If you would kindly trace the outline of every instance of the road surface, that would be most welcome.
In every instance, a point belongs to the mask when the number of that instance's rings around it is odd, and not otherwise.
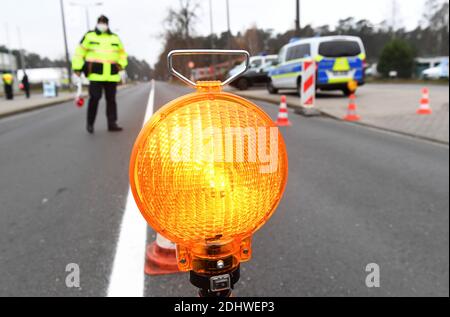
[[[357,89],[355,102],[356,106],[356,112],[360,117],[361,124],[428,140],[449,145],[449,85],[437,85],[429,84],[429,104],[432,110],[432,114],[426,115],[417,115],[416,112],[419,107],[423,86],[418,84],[369,83]],[[323,113],[337,119],[342,119],[348,112],[349,99],[339,91],[318,91],[315,101],[315,107]],[[296,93],[291,90],[281,91],[277,94],[271,94],[263,87],[255,87],[245,91],[230,88],[230,90],[244,97],[275,103],[279,102],[281,94],[285,94],[289,107],[300,107],[300,99]]]
[[[384,296],[449,295],[449,151],[448,147],[323,118],[305,118],[289,112],[293,127],[282,129],[289,154],[289,179],[285,195],[277,211],[267,225],[254,235],[253,260],[242,265],[242,276],[234,294],[238,296]],[[128,164],[131,147],[142,125],[149,98],[150,85],[143,84],[118,92],[120,122],[126,129],[120,134],[107,133],[103,107],[100,111],[94,136],[84,130],[85,109],[77,109],[72,102],[0,120],[0,279],[0,296],[106,296],[111,287],[113,266],[143,265],[143,258],[130,256],[117,260],[118,240],[127,240],[124,213],[129,192]],[[147,277],[141,272],[118,270],[122,279],[137,279],[142,285],[142,296],[196,296],[186,273],[167,276]],[[183,87],[156,82],[154,106],[155,111],[168,101],[190,90]],[[377,263],[381,269],[380,288],[368,288],[365,283],[368,263]],[[80,267],[80,288],[66,287],[66,265],[74,262]],[[257,102],[275,119],[277,109],[273,105]],[[146,237],[149,242],[153,240],[154,234],[149,228]],[[128,241],[142,247],[145,241],[133,241]],[[119,285],[125,293],[130,284]]]

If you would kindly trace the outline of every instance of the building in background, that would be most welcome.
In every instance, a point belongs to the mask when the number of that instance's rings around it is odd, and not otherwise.
[[[0,52],[0,72],[10,71],[14,73],[16,72],[17,68],[17,64],[16,57],[12,54],[4,53]]]
[[[54,67],[50,68],[33,68],[25,70],[28,76],[29,81],[31,85],[39,85],[45,82],[55,82],[58,87],[64,86],[67,82],[67,69],[62,67]],[[23,79],[23,70],[17,70],[17,77],[19,81]]]
[[[50,67],[48,68],[31,68],[25,70],[28,76],[30,84],[35,86],[39,86],[46,82],[55,82],[58,87],[64,87],[68,85],[68,80],[67,69],[63,67]],[[122,83],[126,83],[128,77],[125,71],[121,71],[120,74]],[[23,78],[23,70],[17,70],[17,77],[19,81]],[[89,85],[89,81],[83,74],[82,79],[82,85]],[[79,79],[75,74],[72,74],[72,82],[77,83]]]
[[[17,68],[17,61],[15,56],[11,54],[7,53],[0,52],[0,75],[5,72],[11,72],[15,78]],[[18,81],[14,79],[14,88],[18,88]],[[3,89],[3,84],[1,80],[0,82],[0,90],[2,93]]]

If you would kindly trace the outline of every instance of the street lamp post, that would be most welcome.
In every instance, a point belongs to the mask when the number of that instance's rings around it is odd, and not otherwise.
[[[230,15],[229,0],[226,0],[226,7],[227,21],[228,39],[228,49],[232,49],[232,39],[230,23]]]
[[[209,0],[209,8],[210,24],[210,28],[211,44],[211,48],[215,48],[212,46],[214,46],[213,35],[213,24],[212,7],[212,0]]]
[[[6,43],[7,48],[8,52],[8,69],[9,67],[11,72],[13,72],[14,71],[12,65],[13,67],[12,63],[13,65],[12,51],[9,36],[9,28],[8,23],[5,23],[5,27]]]
[[[232,49],[232,39],[230,23],[230,15],[229,0],[226,0],[226,6],[227,20],[228,38],[227,36],[228,44],[228,49]],[[231,69],[232,62],[231,61],[231,56],[228,56],[228,65]]]
[[[90,29],[90,25],[89,20],[90,22],[89,12],[89,8],[92,7],[96,6],[100,6],[104,3],[100,2],[92,3],[89,3],[71,2],[70,5],[74,6],[78,6],[84,8],[85,12],[86,23],[87,31],[91,30]]]
[[[209,0],[209,7],[210,25],[210,41],[211,49],[214,49],[214,44],[213,19],[212,4],[212,0]],[[216,60],[214,55],[211,55],[211,65],[215,65]],[[215,73],[214,71],[213,78],[214,80],[215,78]],[[192,74],[192,69],[191,72]]]
[[[26,65],[25,64],[24,51],[22,42],[21,31],[19,27],[17,27],[17,33],[19,44],[19,49],[20,57],[21,67],[24,72],[25,72]]]
[[[64,39],[65,53],[66,65],[68,73],[68,80],[69,86],[72,82],[72,71],[69,59],[69,54],[68,49],[67,38],[65,21],[64,6],[63,0],[60,0],[61,15],[62,19],[63,35]]]
[[[295,25],[296,35],[299,36],[300,34],[300,0],[296,0],[296,16]]]

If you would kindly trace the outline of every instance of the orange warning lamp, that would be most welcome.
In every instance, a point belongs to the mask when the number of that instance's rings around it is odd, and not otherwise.
[[[347,84],[347,89],[348,87],[349,91],[353,93],[356,92],[356,91],[358,87],[358,82],[354,80],[350,80]]]
[[[138,208],[151,227],[165,237],[177,244],[177,257],[180,270],[191,271],[191,282],[200,288],[216,292],[232,285],[240,262],[249,260],[251,256],[251,235],[265,223],[275,210],[282,196],[286,184],[288,166],[286,149],[281,133],[268,115],[253,103],[236,95],[222,91],[222,87],[236,78],[239,74],[223,82],[214,81],[194,83],[176,71],[172,66],[172,57],[178,55],[205,54],[241,54],[246,57],[247,65],[241,73],[248,67],[249,54],[245,51],[201,50],[177,50],[168,54],[168,62],[171,72],[188,84],[197,88],[196,92],[181,97],[168,103],[155,113],[140,132],[133,148],[130,165],[130,183]]]

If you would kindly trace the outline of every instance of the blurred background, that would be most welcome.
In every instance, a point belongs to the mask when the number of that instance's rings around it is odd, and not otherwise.
[[[296,1],[267,2],[263,4],[256,0],[238,1],[176,0],[166,1],[162,4],[135,0],[125,4],[121,0],[99,1],[68,1],[44,0],[37,3],[25,0],[2,2],[0,36],[0,71],[10,68],[16,72],[21,69],[47,69],[30,71],[30,78],[35,84],[43,77],[57,78],[62,84],[67,82],[65,50],[61,12],[61,5],[64,5],[68,51],[69,59],[86,30],[94,27],[96,17],[103,13],[110,17],[112,30],[120,35],[130,55],[126,76],[129,80],[167,79],[166,58],[168,51],[179,48],[211,48],[246,49],[252,55],[277,54],[281,47],[295,37],[300,38],[333,35],[352,35],[362,37],[367,53],[367,72],[369,76],[389,77],[389,71],[401,67],[396,76],[403,78],[423,78],[423,70],[437,66],[444,60],[448,62],[449,48],[448,1],[438,0],[416,0],[412,1],[384,0],[375,4],[345,0],[337,2],[321,1],[300,1],[298,19],[295,13]],[[219,74],[223,67],[224,57],[193,57],[193,68],[209,67],[216,64]],[[179,60],[177,67],[186,73],[190,72],[188,63]]]

